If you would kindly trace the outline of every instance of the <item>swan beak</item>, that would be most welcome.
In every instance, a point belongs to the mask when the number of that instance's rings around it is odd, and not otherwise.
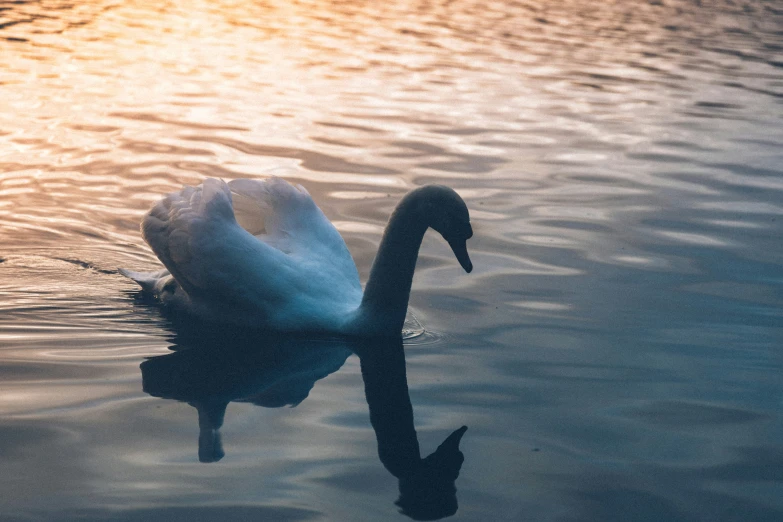
[[[466,245],[466,239],[455,239],[448,242],[452,250],[463,269],[468,273],[472,272],[473,266],[469,257]]]

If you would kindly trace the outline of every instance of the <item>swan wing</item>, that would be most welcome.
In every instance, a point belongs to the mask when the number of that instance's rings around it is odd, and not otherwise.
[[[234,216],[230,190],[225,182],[208,178],[199,187],[186,187],[165,197],[149,211],[142,221],[142,236],[176,281],[191,298],[211,301],[228,301],[247,306],[246,300],[256,301],[260,299],[270,301],[280,300],[286,292],[286,280],[291,285],[292,266],[284,253],[260,241],[240,227]]]
[[[302,327],[327,328],[337,308],[361,299],[361,289],[355,267],[339,234],[307,195],[286,183],[270,197],[262,200],[255,219],[264,219],[265,233],[256,238],[238,222],[232,200],[232,191],[228,184],[216,179],[206,179],[201,186],[184,188],[165,197],[152,208],[142,221],[142,235],[174,279],[187,294],[195,311],[221,317],[242,314],[284,329]],[[353,273],[345,271],[347,260],[335,261],[333,255],[337,238],[345,251]],[[244,222],[248,218],[243,201],[238,212]],[[245,189],[238,199],[250,197]]]
[[[295,186],[280,178],[273,177],[265,180],[239,179],[228,182],[232,194],[236,219],[242,227],[262,241],[294,257],[303,263],[318,265],[324,276],[341,279],[343,283],[356,289],[360,287],[358,272],[354,261],[341,235],[316,204],[305,188],[300,185]]]

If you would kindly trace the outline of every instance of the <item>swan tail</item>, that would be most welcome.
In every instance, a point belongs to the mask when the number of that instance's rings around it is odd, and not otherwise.
[[[132,280],[138,284],[144,292],[154,294],[159,291],[158,284],[171,277],[168,270],[164,269],[156,272],[141,272],[120,268],[118,270],[120,274]]]

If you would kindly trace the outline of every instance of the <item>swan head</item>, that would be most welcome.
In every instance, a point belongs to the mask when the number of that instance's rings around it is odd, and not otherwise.
[[[451,188],[440,185],[429,185],[416,190],[424,207],[423,210],[428,226],[438,232],[447,241],[460,264],[465,271],[471,273],[473,266],[467,251],[466,242],[473,235],[468,208],[463,199]]]

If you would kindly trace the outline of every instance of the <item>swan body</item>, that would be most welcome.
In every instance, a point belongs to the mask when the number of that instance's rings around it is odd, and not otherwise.
[[[463,268],[469,272],[472,268],[464,242],[472,235],[467,207],[462,199],[449,187],[432,185],[413,190],[401,200],[390,218],[364,292],[353,260],[342,237],[302,186],[295,186],[277,177],[265,180],[239,179],[228,182],[208,178],[198,187],[186,187],[161,199],[144,217],[141,226],[142,236],[167,269],[154,272],[137,272],[121,269],[120,273],[138,282],[144,291],[154,294],[163,304],[212,321],[291,332],[321,333],[354,336],[399,336],[403,325],[418,251],[426,228],[433,227],[448,241]]]

